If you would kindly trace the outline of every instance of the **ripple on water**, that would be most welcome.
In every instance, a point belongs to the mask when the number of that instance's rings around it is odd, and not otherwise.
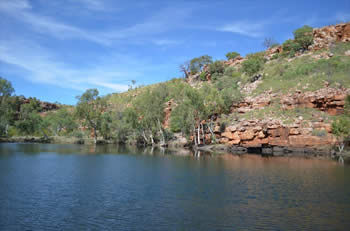
[[[348,230],[350,222],[346,215],[350,213],[350,170],[348,166],[342,166],[330,161],[298,158],[262,158],[258,156],[239,156],[227,155],[198,157],[167,155],[136,150],[118,149],[109,146],[105,147],[88,148],[74,145],[38,145],[0,144],[0,230]]]

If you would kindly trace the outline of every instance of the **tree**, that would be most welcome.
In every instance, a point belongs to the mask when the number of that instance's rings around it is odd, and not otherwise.
[[[10,97],[14,92],[11,82],[10,82],[5,79],[1,77],[0,78],[0,135],[7,135],[8,128],[11,120],[12,114],[12,108],[10,104]]]
[[[295,41],[305,50],[308,50],[308,47],[313,44],[313,28],[309,26],[306,25],[298,29],[293,32]]]
[[[0,78],[0,96],[1,102],[3,98],[11,96],[14,92],[14,90],[12,86],[11,82],[10,82],[5,79],[1,77]]]
[[[222,75],[224,73],[225,69],[225,64],[221,61],[218,60],[213,63],[209,64],[209,72],[210,74],[214,74],[217,73]]]
[[[66,134],[68,134],[72,132],[76,129],[77,129],[77,125],[72,114],[66,108],[62,108],[54,112],[50,113],[44,118],[48,123],[48,125],[54,135],[61,135],[62,131]]]
[[[189,66],[189,67],[191,74],[195,74],[196,73],[201,72],[204,66],[212,63],[212,57],[207,55],[203,55],[203,56],[198,57],[191,60]]]
[[[274,39],[270,37],[268,37],[264,39],[263,46],[267,49],[275,47],[279,45],[279,43]]]
[[[343,116],[338,119],[332,122],[332,133],[337,137],[338,143],[338,148],[340,154],[343,151],[345,144],[344,142],[350,137],[350,118],[346,116]]]
[[[288,39],[282,45],[282,49],[283,53],[281,53],[285,56],[294,57],[296,52],[300,51],[302,48],[302,46],[294,40]]]
[[[101,126],[102,116],[106,109],[106,100],[98,96],[99,93],[97,89],[88,89],[87,91],[80,96],[77,96],[78,102],[76,108],[76,113],[78,117],[82,120],[83,124],[84,125],[93,130],[94,136],[94,142],[96,145],[98,135],[97,131],[101,130]]]
[[[232,60],[235,59],[235,58],[240,56],[240,54],[236,52],[230,52],[226,54],[226,56],[228,60]]]
[[[40,131],[42,132],[45,137],[46,137],[46,133],[42,130],[42,124],[43,120],[39,114],[40,109],[40,102],[35,98],[30,98],[28,103],[22,104],[20,108],[19,119],[15,124],[16,126],[20,131],[22,133],[26,135],[33,135]]]
[[[183,72],[186,79],[188,79],[190,74],[190,61],[187,61],[179,66],[181,72]]]
[[[140,97],[138,97],[134,104],[135,109],[140,117],[139,121],[140,127],[142,131],[142,135],[146,143],[146,144],[150,144],[154,145],[156,143],[155,139],[158,134],[161,140],[161,146],[166,145],[166,139],[165,132],[162,125],[164,119],[164,115],[165,103],[167,100],[169,91],[166,84],[160,84],[152,90],[145,91]]]
[[[180,131],[184,134],[188,136],[192,134],[195,145],[200,144],[200,130],[202,127],[201,120],[206,119],[206,115],[207,115],[203,100],[203,96],[201,94],[197,89],[191,88],[186,88],[184,93],[184,98],[180,105],[175,108],[171,115],[171,127],[172,131]]]
[[[255,74],[263,68],[265,61],[264,57],[259,53],[259,54],[257,54],[247,55],[248,59],[243,62],[242,65],[242,70],[250,76],[251,76],[254,74]]]

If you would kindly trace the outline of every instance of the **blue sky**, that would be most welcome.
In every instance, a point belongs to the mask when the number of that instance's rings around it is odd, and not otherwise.
[[[0,0],[0,75],[12,82],[17,95],[32,96],[46,101],[76,104],[75,96],[82,94],[87,88],[97,88],[102,95],[115,92],[125,91],[131,80],[136,80],[138,84],[151,84],[182,76],[178,69],[179,64],[194,57],[207,54],[216,59],[224,59],[227,52],[234,51],[245,54],[263,50],[262,43],[265,37],[272,37],[280,43],[293,36],[292,31],[306,24],[315,27],[320,27],[350,20],[350,0],[336,1],[300,1],[235,1],[231,0],[225,1],[193,1],[139,0],[135,1],[101,0]]]

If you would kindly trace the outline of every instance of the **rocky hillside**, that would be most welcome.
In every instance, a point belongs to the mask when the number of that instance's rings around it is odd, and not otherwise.
[[[332,134],[331,123],[344,112],[345,99],[350,93],[350,23],[336,25],[313,29],[313,41],[307,50],[299,50],[292,56],[284,56],[284,45],[275,46],[262,53],[265,63],[261,69],[252,76],[242,72],[242,64],[250,58],[238,56],[227,61],[221,61],[225,68],[230,68],[242,75],[238,83],[239,89],[243,96],[241,100],[233,103],[229,113],[216,116],[214,124],[210,130],[210,120],[203,120],[199,126],[206,125],[198,134],[190,137],[191,140],[197,139],[198,144],[209,144],[216,142],[226,145],[237,151],[246,148],[263,148],[264,152],[270,152],[274,150],[287,151],[295,150],[300,151],[317,148],[328,148],[337,143],[336,137]],[[205,83],[214,84],[213,76],[218,74],[210,70],[211,64],[203,66],[202,71],[188,76],[187,81],[192,87],[199,88]],[[166,116],[164,124],[169,127],[172,110],[176,107],[173,101],[169,101],[165,111]]]

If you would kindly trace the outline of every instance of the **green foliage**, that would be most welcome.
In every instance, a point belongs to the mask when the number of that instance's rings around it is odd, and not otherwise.
[[[195,74],[196,73],[201,72],[204,66],[212,63],[212,57],[207,55],[203,55],[203,56],[198,57],[191,60],[189,66],[189,67],[191,74]]]
[[[218,73],[223,74],[225,70],[225,64],[221,61],[215,61],[215,62],[209,65],[209,73],[211,74]]]
[[[1,100],[5,97],[11,96],[14,92],[14,90],[12,86],[11,82],[10,82],[5,79],[1,77],[0,78],[0,98]]]
[[[349,138],[350,134],[350,118],[345,116],[343,116],[338,119],[332,122],[332,133],[336,136],[337,136],[339,140],[343,141],[345,139]]]
[[[348,95],[345,100],[344,110],[345,114],[350,116],[350,95]]]
[[[294,57],[296,53],[302,49],[302,46],[297,42],[293,40],[289,39],[282,44],[282,51],[283,49],[282,55],[286,57]]]
[[[206,114],[203,98],[199,91],[195,89],[191,88],[187,88],[185,91],[185,97],[182,103],[175,108],[171,115],[171,131],[176,132],[180,131],[184,134],[189,135],[195,131],[196,124],[201,120],[205,118]]]
[[[13,109],[11,106],[11,101],[10,96],[13,94],[14,90],[11,83],[5,79],[4,79],[0,77],[0,136],[5,135],[7,135],[8,129],[12,119],[13,115]]]
[[[41,129],[43,128],[42,124],[43,120],[40,116],[38,112],[40,111],[40,102],[35,98],[30,98],[28,103],[22,104],[20,107],[19,120],[16,121],[15,124],[20,133],[27,135],[39,134],[44,131]]]
[[[336,42],[338,43],[331,44],[330,47],[330,51],[336,56],[344,56],[346,51],[350,50],[350,43],[348,42]]]
[[[275,53],[277,54],[272,55],[271,60],[275,60],[280,58],[280,54],[279,53]]]
[[[62,108],[58,110],[48,114],[44,117],[44,121],[47,121],[48,128],[49,128],[51,133],[54,135],[67,135],[71,133],[76,129],[78,128],[76,121],[75,123],[74,115],[71,113],[65,108]]]
[[[166,143],[166,139],[162,125],[164,118],[164,114],[165,104],[169,97],[169,92],[168,88],[166,84],[160,84],[151,91],[149,90],[145,92],[136,100],[134,104],[135,110],[140,117],[139,122],[139,127],[141,131],[146,143],[154,143],[158,137],[162,143]]]
[[[235,58],[240,56],[240,54],[236,52],[230,52],[226,54],[226,56],[228,60],[232,60],[235,59]]]
[[[313,28],[309,26],[306,25],[298,29],[293,32],[295,41],[297,43],[305,50],[307,50],[309,46],[313,44]]]
[[[25,114],[21,114],[21,119],[17,121],[16,122],[16,126],[19,130],[22,133],[26,135],[31,135],[39,132],[39,131],[41,127],[42,119],[39,114],[35,111],[31,111],[33,112],[26,112]]]
[[[101,124],[103,112],[106,110],[106,103],[105,99],[99,97],[98,95],[99,93],[97,89],[88,89],[85,93],[80,96],[77,97],[78,101],[76,108],[76,114],[78,118],[82,120],[83,125],[88,127],[88,128],[93,130],[94,134],[95,143],[97,142],[97,138],[98,134],[97,133],[101,128]]]
[[[258,53],[246,55],[248,59],[243,62],[242,65],[242,71],[246,73],[250,76],[254,75],[255,74],[261,70],[263,68],[264,64],[266,61],[264,57],[264,53],[262,52],[260,52]]]
[[[225,69],[225,64],[221,61],[215,61],[215,62],[209,65],[209,72],[211,75],[211,79],[215,81],[216,80],[222,77],[224,73]]]
[[[207,77],[206,79],[207,73],[206,72],[202,72],[200,75],[201,82],[202,81],[207,81]]]
[[[106,112],[102,114],[101,119],[101,123],[100,132],[102,136],[105,140],[111,139],[112,133],[112,113],[110,112]]]
[[[303,56],[286,63],[285,59],[280,59],[265,65],[264,70],[265,75],[263,81],[253,93],[258,94],[271,89],[275,92],[280,92],[285,93],[297,88],[298,90],[305,91],[314,91],[324,87],[325,80],[329,83],[331,87],[336,87],[340,84],[344,87],[350,87],[350,79],[348,73],[350,73],[350,58],[346,56],[334,56],[329,59],[322,59],[316,60],[310,56]]]
[[[313,129],[312,134],[314,136],[323,137],[327,136],[327,131],[323,129]]]

